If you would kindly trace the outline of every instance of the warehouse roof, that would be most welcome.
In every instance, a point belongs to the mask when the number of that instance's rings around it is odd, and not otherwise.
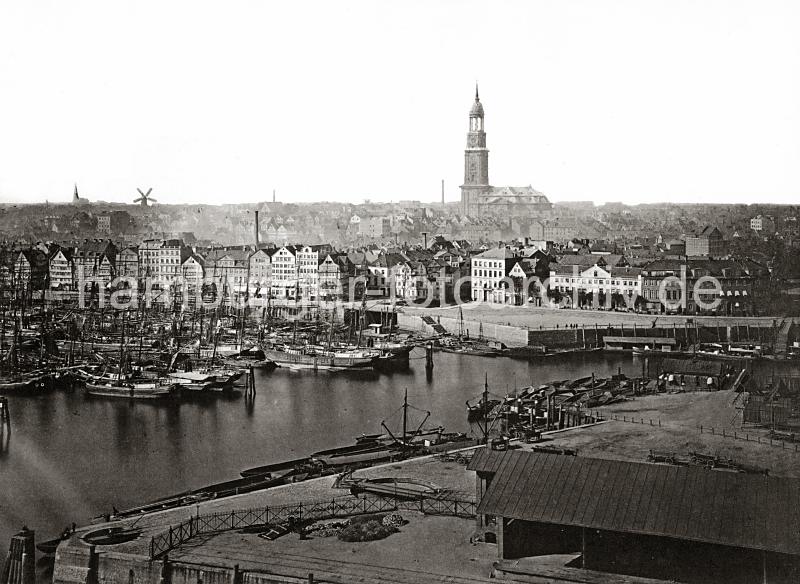
[[[478,451],[469,466],[472,470],[497,471],[478,507],[478,512],[522,520],[675,538],[745,548],[800,555],[800,480],[689,467],[630,462],[525,451],[496,452],[483,449]]]
[[[475,453],[467,466],[467,470],[472,470],[480,472],[489,472],[496,473],[501,463],[504,459],[500,452],[493,451],[485,447],[476,449]]]

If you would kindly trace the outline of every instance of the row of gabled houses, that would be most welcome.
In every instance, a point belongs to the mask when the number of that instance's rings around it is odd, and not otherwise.
[[[110,241],[94,240],[86,240],[80,244],[72,245],[52,243],[48,245],[40,244],[22,249],[8,248],[0,248],[0,285],[5,290],[13,289],[24,290],[40,289],[61,290],[73,290],[76,282],[97,279],[109,281],[115,276],[116,248]]]
[[[571,308],[596,307],[654,312],[748,314],[759,313],[758,301],[769,288],[770,275],[767,267],[748,259],[666,256],[644,263],[632,262],[613,245],[597,245],[581,248],[522,244],[472,247],[467,240],[451,241],[436,235],[427,247],[382,247],[375,245],[339,250],[328,244],[308,245],[199,247],[186,245],[182,239],[150,238],[135,246],[118,246],[110,240],[84,240],[80,242],[53,242],[24,249],[0,249],[0,286],[68,293],[84,289],[90,281],[105,289],[138,286],[162,291],[181,286],[198,293],[211,282],[228,294],[253,296],[288,301],[310,301],[392,297],[413,301],[452,302],[457,296],[463,300],[501,304],[557,302]]]
[[[411,301],[433,296],[436,300],[453,299],[453,286],[463,275],[468,277],[468,254],[456,244],[449,249],[434,245],[434,249],[382,248],[375,246],[354,250],[335,250],[332,245],[230,246],[205,248],[186,245],[181,239],[146,239],[137,246],[119,246],[108,240],[85,240],[81,242],[38,244],[30,248],[0,250],[0,282],[6,289],[43,290],[69,297],[69,293],[90,289],[91,284],[103,289],[134,288],[164,291],[184,286],[191,292],[202,292],[204,285],[213,285],[231,295],[250,295],[285,300],[305,300],[309,301],[396,296]]]

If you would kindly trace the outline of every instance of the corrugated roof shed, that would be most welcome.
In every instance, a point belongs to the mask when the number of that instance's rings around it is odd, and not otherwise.
[[[478,507],[478,513],[530,521],[667,537],[796,555],[800,555],[800,480],[711,470],[697,467],[684,467],[579,457],[524,451],[490,452],[477,451],[469,467],[474,470],[496,468],[496,474]]]

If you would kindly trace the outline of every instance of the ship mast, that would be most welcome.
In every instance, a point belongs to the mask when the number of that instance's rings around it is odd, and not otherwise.
[[[125,329],[126,321],[126,312],[122,312],[122,316],[120,344],[119,361],[118,370],[118,381],[122,381],[124,358]]]
[[[408,412],[407,387],[404,394],[403,413],[403,428],[402,441],[404,445],[406,445],[407,429],[407,414]]]
[[[488,444],[489,428],[489,423],[488,392],[488,371],[485,374],[485,383],[483,396],[484,420],[484,444]]]

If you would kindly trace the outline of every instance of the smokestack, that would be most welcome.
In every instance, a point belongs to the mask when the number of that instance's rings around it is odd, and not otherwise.
[[[259,211],[255,209],[255,221],[254,230],[255,242],[256,250],[258,250],[260,245],[259,230]]]
[[[444,179],[442,179],[441,182],[441,201],[443,207],[445,204],[445,194]]]
[[[272,202],[275,203],[276,201],[276,191],[277,190],[273,189],[273,193]]]

